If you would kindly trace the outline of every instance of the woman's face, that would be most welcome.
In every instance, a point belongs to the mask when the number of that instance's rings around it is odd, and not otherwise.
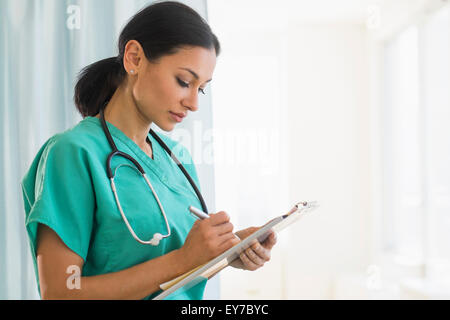
[[[216,62],[216,56],[215,49],[207,49],[200,47],[185,47],[174,54],[161,57],[156,64],[150,62],[144,57],[142,49],[140,54],[143,58],[139,59],[139,64],[134,76],[129,74],[132,96],[141,115],[150,122],[154,123],[164,131],[172,131],[176,124],[182,121],[184,117],[188,115],[188,111],[194,111],[198,110],[198,106],[199,94],[202,94],[208,82],[211,81]],[[181,117],[174,115],[178,113]]]

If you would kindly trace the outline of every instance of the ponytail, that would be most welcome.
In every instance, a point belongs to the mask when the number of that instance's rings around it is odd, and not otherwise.
[[[95,116],[105,105],[110,99],[122,81],[125,73],[121,63],[116,57],[104,59],[89,65],[81,70],[78,77],[74,92],[74,100],[76,107],[81,114],[83,118],[90,116]]]

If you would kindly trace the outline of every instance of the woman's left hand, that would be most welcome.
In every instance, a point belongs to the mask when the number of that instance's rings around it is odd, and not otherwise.
[[[271,256],[271,250],[276,243],[276,234],[272,231],[270,235],[260,244],[256,239],[251,246],[241,253],[239,259],[234,260],[230,265],[236,268],[253,271],[258,269],[263,266],[265,262],[269,261]],[[234,233],[242,240],[258,230],[261,227],[251,227]]]

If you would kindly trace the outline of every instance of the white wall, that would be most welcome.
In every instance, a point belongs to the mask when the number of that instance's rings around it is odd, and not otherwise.
[[[295,227],[295,231],[290,233],[291,252],[286,259],[287,271],[287,298],[332,298],[334,278],[342,273],[359,272],[365,273],[370,261],[370,214],[369,119],[367,34],[363,25],[292,25],[289,30],[289,133],[291,138],[290,149],[290,200],[301,198],[319,200],[322,206],[316,213]]]
[[[280,243],[274,248],[272,261],[256,272],[225,270],[221,278],[221,298],[252,299],[262,298],[279,299],[389,299],[443,296],[428,292],[430,284],[405,281],[424,273],[422,267],[387,256],[383,250],[383,230],[390,221],[383,212],[382,183],[383,132],[382,117],[383,59],[382,50],[384,42],[412,23],[424,24],[431,13],[444,6],[441,0],[344,0],[292,1],[248,0],[244,2],[235,0],[219,1],[208,1],[211,25],[219,37],[224,51],[213,86],[214,127],[234,127],[237,118],[240,127],[260,125],[279,129],[281,150],[284,159],[276,175],[257,175],[258,166],[217,168],[217,203],[230,208],[235,223],[246,225],[299,200],[317,200],[322,204],[318,211],[279,235]],[[258,211],[247,205],[253,200],[259,194],[265,207]],[[249,110],[264,110],[246,124]],[[240,88],[238,95],[231,91],[235,87]]]
[[[210,21],[223,46],[223,51],[218,60],[211,87],[213,111],[216,194],[216,209],[229,212],[236,231],[251,226],[260,226],[275,216],[287,212],[293,204],[289,199],[287,172],[288,160],[286,156],[288,143],[287,110],[287,69],[287,41],[275,30],[267,30],[263,33],[253,31],[235,24],[236,28],[229,27],[229,22],[220,25],[222,11],[214,10],[210,16]],[[273,261],[264,268],[252,273],[229,268],[221,273],[221,298],[227,299],[277,299],[283,296],[281,260],[279,247],[273,254]]]
[[[221,273],[221,299],[328,299],[334,297],[334,282],[340,274],[365,273],[370,261],[370,215],[369,116],[367,35],[363,24],[340,23],[328,24],[295,24],[283,19],[283,7],[274,8],[273,15],[267,5],[255,15],[255,7],[232,7],[211,0],[208,4],[210,25],[221,41],[223,52],[218,61],[212,85],[214,127],[219,131],[274,130],[279,134],[276,145],[265,155],[259,152],[254,165],[216,163],[216,201],[218,210],[228,210],[237,228],[264,223],[267,218],[281,213],[294,203],[301,200],[319,200],[322,207],[289,230],[285,230],[279,236],[279,244],[274,248],[272,260],[256,273],[227,269]],[[263,162],[274,154],[280,155],[276,160],[279,164],[265,171]],[[217,143],[215,138],[215,153],[236,152],[237,148],[231,149]]]

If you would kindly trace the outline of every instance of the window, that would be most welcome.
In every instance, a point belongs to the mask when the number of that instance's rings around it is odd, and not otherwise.
[[[425,265],[426,276],[442,281],[446,278],[450,281],[450,103],[450,7],[447,6],[431,16],[423,23],[411,26],[386,43],[384,47],[383,106],[382,111],[383,179],[383,250],[396,256],[414,260]]]
[[[425,177],[425,206],[427,217],[427,244],[426,251],[429,262],[430,276],[442,279],[445,276],[450,276],[450,226],[450,96],[450,7],[448,7],[434,15],[425,25],[423,31],[423,101],[425,112],[424,144]]]
[[[418,27],[411,27],[386,44],[384,58],[385,63],[384,84],[384,103],[383,114],[384,124],[383,137],[384,153],[383,157],[384,171],[384,190],[383,194],[384,202],[384,241],[383,248],[396,254],[420,260],[423,256],[421,220],[422,214],[422,194],[420,144],[421,127],[419,101],[418,37]]]

